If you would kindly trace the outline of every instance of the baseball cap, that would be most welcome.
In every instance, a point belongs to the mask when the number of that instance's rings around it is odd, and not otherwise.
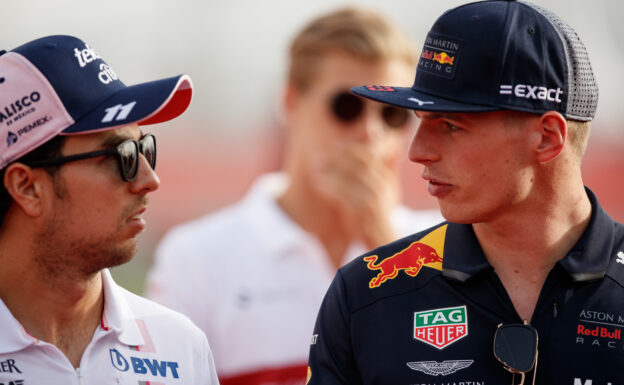
[[[135,123],[145,125],[163,122],[179,116],[189,106],[192,96],[192,82],[187,74],[134,85],[126,86],[112,68],[86,43],[75,37],[58,35],[45,37],[24,44],[8,52],[0,50],[0,169],[45,143],[57,135],[81,134],[107,130]]]
[[[409,109],[445,112],[484,112],[506,109],[540,114],[554,109],[571,120],[590,121],[594,117],[598,99],[598,88],[586,49],[575,31],[555,14],[541,7],[524,1],[508,0],[491,0],[466,4],[447,11],[439,17],[427,35],[417,67],[414,84],[411,88],[373,85],[351,88],[354,93],[374,100]]]

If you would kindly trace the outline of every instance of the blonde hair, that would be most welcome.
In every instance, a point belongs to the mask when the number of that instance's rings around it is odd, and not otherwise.
[[[579,160],[583,157],[587,147],[590,130],[591,127],[589,122],[570,120],[567,119],[568,133],[568,139],[573,149]]]
[[[401,60],[415,68],[418,56],[413,43],[407,34],[380,13],[370,10],[352,7],[347,7],[318,17],[313,20],[298,33],[290,47],[289,81],[301,89],[306,89],[313,81],[323,55],[329,52],[345,52],[363,60],[382,63],[395,59]]]

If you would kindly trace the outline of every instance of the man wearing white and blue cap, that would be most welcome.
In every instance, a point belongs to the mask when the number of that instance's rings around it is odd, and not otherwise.
[[[586,49],[575,32],[555,14],[528,2],[495,0],[467,4],[445,12],[435,23],[426,38],[412,88],[372,85],[353,88],[353,93],[388,104],[413,109],[420,122],[408,154],[411,160],[423,165],[423,175],[447,222],[373,250],[338,271],[320,310],[310,346],[308,384],[475,384],[606,385],[624,382],[624,313],[621,306],[624,293],[624,226],[612,220],[600,205],[595,195],[583,183],[580,166],[598,101],[598,89]]]
[[[147,195],[159,187],[159,180],[154,171],[156,163],[156,141],[154,135],[144,133],[140,127],[173,119],[185,111],[192,97],[192,80],[186,75],[130,86],[123,85],[115,71],[89,45],[72,36],[50,36],[29,42],[8,52],[0,51],[0,243],[0,384],[141,384],[153,383],[218,384],[211,353],[205,335],[184,316],[135,295],[116,285],[107,269],[129,261],[136,251],[136,236],[146,227],[143,217],[147,204]]]

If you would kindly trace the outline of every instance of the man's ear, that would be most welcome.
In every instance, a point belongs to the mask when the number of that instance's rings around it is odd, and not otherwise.
[[[16,204],[28,215],[34,217],[39,216],[42,211],[42,195],[44,188],[42,179],[46,171],[41,170],[35,170],[21,163],[13,163],[5,170],[3,182],[8,192]]]
[[[283,110],[285,114],[285,118],[290,122],[292,118],[294,112],[298,105],[299,100],[301,96],[302,92],[299,86],[295,85],[293,82],[289,82],[284,89],[282,102]]]
[[[539,138],[537,148],[536,146],[537,160],[540,162],[547,162],[555,158],[563,151],[567,137],[568,129],[566,120],[560,113],[553,111],[548,111],[541,116],[536,122],[537,126],[535,128]]]

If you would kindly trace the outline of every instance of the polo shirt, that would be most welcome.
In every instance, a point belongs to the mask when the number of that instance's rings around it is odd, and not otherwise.
[[[319,240],[299,227],[279,206],[277,198],[289,184],[284,173],[271,173],[258,178],[244,198],[235,204],[174,228],[163,239],[157,248],[154,264],[148,276],[147,296],[190,317],[207,334],[214,355],[221,385],[304,385],[306,375],[309,341],[318,309],[336,271]],[[393,212],[391,218],[396,230],[403,236],[438,223],[442,218],[438,210],[415,211],[399,206]],[[352,244],[345,256],[345,263],[367,251],[362,244]]]
[[[499,324],[522,323],[500,280],[486,259],[471,226],[444,222],[430,229],[407,237],[367,253],[339,270],[329,288],[318,315],[310,348],[308,383],[312,385],[354,384],[485,385],[519,384],[519,377],[506,370],[493,354],[494,335]],[[613,221],[600,206],[593,193],[587,190],[593,208],[590,223],[577,243],[551,270],[542,289],[530,323],[539,334],[536,385],[611,385],[624,384],[624,226]],[[525,384],[532,384],[534,370],[526,374]]]
[[[108,270],[103,270],[104,309],[101,321],[83,354],[79,367],[75,369],[66,356],[54,345],[38,339],[27,333],[1,300],[0,305],[0,384],[8,385],[61,384],[65,385],[130,384],[137,385],[190,384],[218,385],[212,357],[205,335],[184,316],[131,293],[115,284]]]

